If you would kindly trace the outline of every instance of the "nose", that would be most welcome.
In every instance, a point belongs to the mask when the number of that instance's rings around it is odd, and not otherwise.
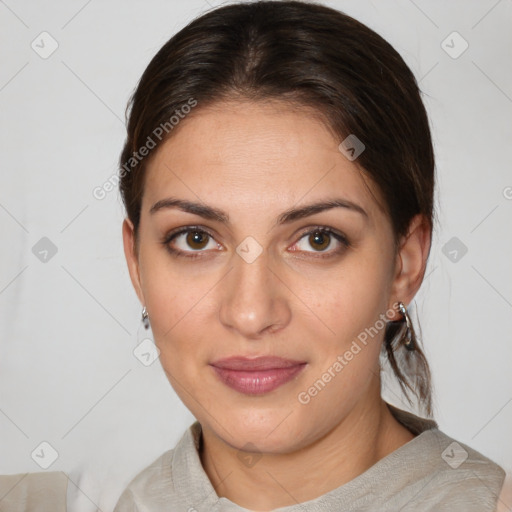
[[[287,296],[287,288],[275,269],[270,268],[268,259],[265,251],[254,261],[249,263],[235,253],[233,260],[233,268],[227,275],[222,290],[222,298],[220,310],[220,320],[223,325],[248,339],[258,340],[266,333],[272,333],[282,329],[290,323],[291,313]]]

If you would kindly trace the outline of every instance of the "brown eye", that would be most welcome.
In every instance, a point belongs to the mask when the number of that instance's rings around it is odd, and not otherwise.
[[[209,233],[201,229],[195,228],[186,228],[166,236],[162,243],[166,246],[167,250],[172,254],[177,256],[192,257],[200,256],[203,253],[211,252],[212,249],[221,249],[221,247]]]
[[[351,245],[344,235],[326,227],[318,227],[318,228],[305,232],[290,250],[294,252],[310,253],[311,257],[331,257],[342,254]],[[315,256],[315,252],[320,254]]]
[[[186,237],[186,243],[191,249],[198,250],[205,248],[208,243],[209,239],[209,235],[203,232],[197,231],[189,231]]]
[[[331,241],[331,237],[327,233],[318,231],[310,234],[308,240],[311,247],[318,251],[322,251],[329,247]]]

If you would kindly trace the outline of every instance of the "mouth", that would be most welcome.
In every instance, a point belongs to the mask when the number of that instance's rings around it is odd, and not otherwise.
[[[216,374],[223,383],[232,389],[244,394],[255,395],[259,395],[267,393],[274,390],[290,381],[304,369],[307,363],[302,361],[298,361],[276,357],[265,356],[254,358],[232,357],[215,361],[211,365]]]

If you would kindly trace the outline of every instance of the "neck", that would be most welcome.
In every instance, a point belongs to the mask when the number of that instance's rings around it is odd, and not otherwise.
[[[293,505],[314,499],[348,482],[361,474],[381,459],[412,439],[414,435],[394,419],[380,395],[373,400],[359,404],[334,428],[323,437],[308,446],[291,453],[281,454],[265,453],[253,467],[244,466],[239,457],[239,451],[228,445],[208,428],[202,428],[203,441],[200,455],[203,467],[219,497],[224,497],[244,508],[262,511]],[[304,478],[304,475],[314,475],[314,478]]]

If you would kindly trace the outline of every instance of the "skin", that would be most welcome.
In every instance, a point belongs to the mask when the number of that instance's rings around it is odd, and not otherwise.
[[[132,282],[142,304],[146,306],[163,367],[175,391],[203,426],[202,464],[218,495],[252,510],[268,510],[311,500],[355,478],[382,458],[415,437],[394,419],[380,395],[379,354],[383,336],[383,328],[307,405],[298,402],[298,393],[308,390],[366,328],[372,325],[399,300],[408,305],[421,285],[430,246],[430,227],[422,216],[415,217],[395,253],[392,227],[374,185],[338,149],[339,142],[319,119],[306,110],[283,104],[231,102],[200,109],[187,117],[153,156],[147,170],[137,242],[129,219],[123,225],[124,247]],[[231,356],[275,355],[308,363],[292,381],[260,397],[242,394],[224,385],[209,365],[213,360]],[[365,210],[366,216],[348,208],[331,208],[280,226],[275,221],[285,210],[335,198],[351,201]],[[162,208],[150,214],[153,204],[170,197],[197,202],[222,210],[229,216],[229,225],[175,208]],[[198,225],[212,234],[196,243],[183,235],[169,244],[198,258],[171,255],[162,240],[175,228]],[[259,243],[263,252],[250,264],[237,254],[236,247],[249,235]],[[346,247],[331,236],[319,244],[306,233],[321,225],[344,234],[351,245]],[[242,456],[258,451],[256,464],[245,465]]]

